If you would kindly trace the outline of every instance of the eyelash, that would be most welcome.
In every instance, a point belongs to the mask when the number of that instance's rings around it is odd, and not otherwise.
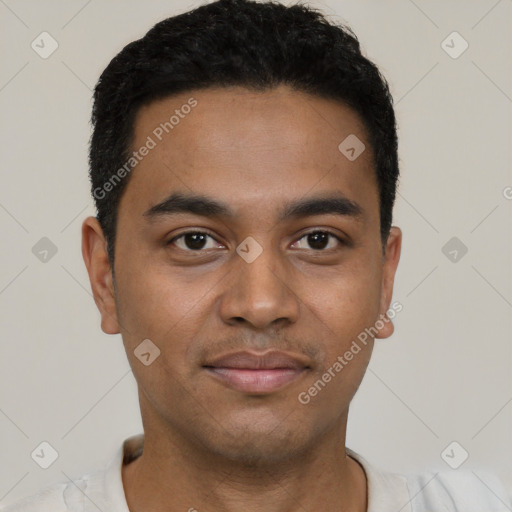
[[[296,241],[302,240],[306,236],[317,233],[322,233],[327,234],[331,236],[337,240],[342,246],[347,244],[342,238],[333,232],[327,229],[316,229],[311,231],[304,233]],[[190,231],[184,232],[174,237],[167,242],[166,245],[171,245],[177,240],[191,234],[205,234],[213,239],[218,242],[212,234],[207,231],[192,230]],[[190,249],[185,249],[177,248],[185,252],[198,253],[206,251],[203,249],[194,250]],[[319,253],[324,252],[328,252],[333,249],[312,249],[312,251]]]

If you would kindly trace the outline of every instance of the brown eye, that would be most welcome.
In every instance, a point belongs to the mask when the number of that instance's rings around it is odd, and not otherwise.
[[[167,244],[168,245],[175,244],[179,248],[185,251],[193,251],[197,252],[203,249],[209,249],[216,247],[215,243],[213,246],[207,247],[208,239],[216,240],[212,236],[205,232],[197,231],[190,231],[181,234],[171,239]],[[176,242],[180,241],[180,243]]]
[[[344,244],[343,240],[332,232],[324,230],[317,230],[305,234],[301,237],[297,243],[306,238],[306,242],[309,247],[298,247],[301,248],[310,248],[316,251],[322,251],[326,249],[332,249],[340,245]],[[329,247],[330,238],[335,239],[334,244]]]

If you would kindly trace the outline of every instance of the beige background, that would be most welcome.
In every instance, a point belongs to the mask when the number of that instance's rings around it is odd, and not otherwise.
[[[393,298],[403,304],[392,339],[378,341],[369,370],[351,408],[347,445],[378,466],[401,472],[425,469],[449,469],[439,455],[454,439],[471,454],[461,469],[489,468],[501,472],[512,487],[511,228],[510,172],[511,110],[511,0],[390,1],[326,0],[309,3],[353,26],[367,55],[379,65],[392,86],[399,123],[401,180],[394,222],[404,230],[404,245]],[[85,215],[94,214],[87,176],[87,149],[92,89],[101,71],[125,44],[143,35],[156,21],[200,4],[192,1],[49,0],[0,0],[0,78],[1,160],[0,221],[2,244],[0,267],[1,362],[0,427],[0,504],[7,504],[50,483],[76,478],[107,463],[125,438],[142,430],[134,380],[119,337],[103,335],[80,251],[80,224]],[[43,471],[29,456],[42,441],[48,441],[60,454],[54,465]],[[60,46],[48,59],[41,59],[30,44],[42,31],[48,31]],[[442,49],[441,42],[456,30],[470,46],[455,60]],[[468,247],[468,253],[455,264],[441,250],[454,235]],[[44,236],[56,245],[58,253],[44,264],[30,250]]]

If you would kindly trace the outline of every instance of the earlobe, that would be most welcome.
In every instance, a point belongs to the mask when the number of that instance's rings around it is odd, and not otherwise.
[[[384,258],[382,278],[381,289],[381,298],[379,316],[376,324],[379,329],[379,333],[375,336],[382,339],[387,338],[393,334],[394,330],[394,324],[387,314],[391,304],[395,276],[400,257],[401,251],[402,233],[399,227],[393,226],[390,231],[386,244],[386,252]]]
[[[103,231],[96,217],[88,217],[83,221],[82,228],[82,254],[88,273],[92,291],[95,302],[101,315],[101,328],[107,334],[116,334],[120,332],[117,315],[112,277],[112,273],[106,250],[106,243]]]
[[[392,321],[387,314],[381,314],[376,322],[376,326],[379,331],[375,337],[380,339],[384,339],[389,337],[393,334],[394,330],[394,325]]]

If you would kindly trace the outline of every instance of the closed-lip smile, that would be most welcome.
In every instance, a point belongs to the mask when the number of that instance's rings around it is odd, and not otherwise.
[[[229,387],[242,392],[253,394],[267,394],[278,390],[302,376],[310,368],[307,358],[299,354],[281,351],[271,350],[261,353],[245,350],[224,354],[203,365],[210,375]]]

